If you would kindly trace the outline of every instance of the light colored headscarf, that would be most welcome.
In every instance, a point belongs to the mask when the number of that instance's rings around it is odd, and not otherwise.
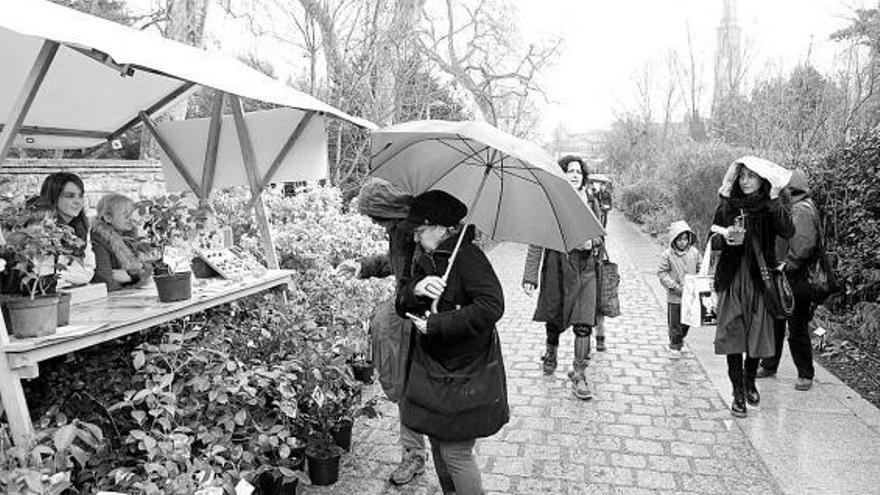
[[[771,185],[770,194],[771,199],[777,198],[781,189],[787,185],[792,175],[791,171],[771,161],[752,156],[746,156],[734,161],[729,167],[722,181],[722,185],[719,189],[719,194],[724,197],[730,197],[732,187],[737,178],[737,172],[740,165],[743,165],[761,177],[769,181]]]

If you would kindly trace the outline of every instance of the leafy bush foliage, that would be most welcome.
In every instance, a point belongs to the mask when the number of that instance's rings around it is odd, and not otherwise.
[[[670,190],[656,181],[639,182],[622,187],[619,202],[624,213],[629,219],[638,223],[643,223],[647,214],[660,209],[669,209],[672,205],[672,195]]]
[[[846,286],[845,303],[850,306],[860,302],[880,303],[880,209],[880,131],[874,130],[833,151],[823,158],[815,161],[806,169],[812,185],[814,199],[824,214],[823,227],[828,249],[837,252],[840,257],[839,272]]]

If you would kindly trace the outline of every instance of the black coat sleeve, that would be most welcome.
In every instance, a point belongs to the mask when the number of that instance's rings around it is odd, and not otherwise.
[[[443,340],[449,342],[471,338],[478,334],[491,331],[504,312],[504,301],[502,287],[490,263],[483,252],[475,246],[470,245],[460,252],[454,267],[459,278],[466,303],[460,308],[431,315],[428,320],[427,333],[431,336],[437,336]]]

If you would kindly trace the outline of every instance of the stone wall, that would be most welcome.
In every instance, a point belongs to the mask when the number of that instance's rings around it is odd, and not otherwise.
[[[38,194],[43,180],[49,173],[65,171],[75,173],[83,179],[87,209],[92,211],[102,196],[111,192],[124,194],[134,199],[165,194],[165,184],[160,163],[156,161],[48,159],[7,159],[0,167],[0,197],[27,197]]]

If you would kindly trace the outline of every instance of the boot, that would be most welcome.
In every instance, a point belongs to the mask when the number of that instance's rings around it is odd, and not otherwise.
[[[756,387],[756,375],[747,373],[744,376],[744,391],[746,403],[750,406],[758,406],[760,402],[760,395]]]
[[[734,417],[743,418],[747,416],[747,412],[745,394],[744,386],[740,384],[734,384],[733,395],[733,401],[731,407],[731,413]]]
[[[540,358],[543,363],[542,367],[544,375],[549,375],[553,374],[557,367],[557,350],[559,346],[547,343],[546,346],[546,350],[544,355]]]
[[[605,341],[605,337],[603,336],[596,336],[596,350],[599,352],[604,352],[606,349]]]
[[[572,392],[578,399],[587,400],[592,398],[592,392],[585,376],[585,371],[589,357],[590,349],[590,336],[576,336],[575,341],[575,358],[573,362],[573,370],[568,374],[572,382]]]

